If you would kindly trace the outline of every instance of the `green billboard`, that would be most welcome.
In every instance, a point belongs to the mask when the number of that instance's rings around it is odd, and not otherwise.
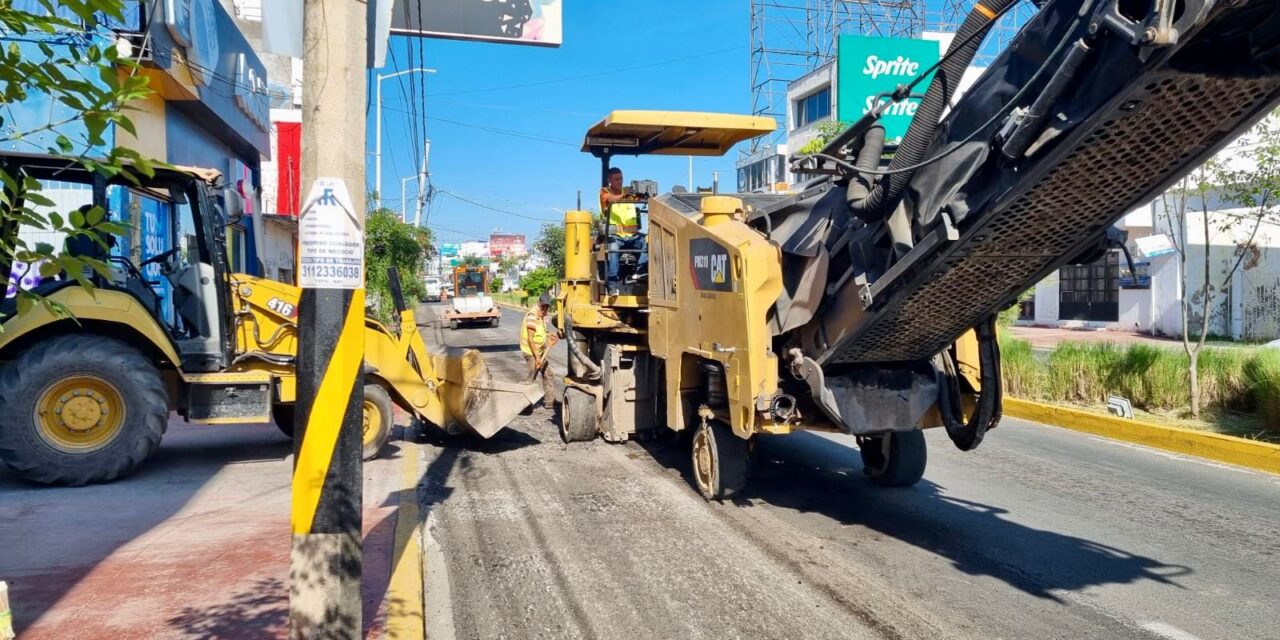
[[[890,102],[889,95],[900,85],[909,82],[940,59],[940,42],[933,40],[843,35],[839,37],[837,70],[838,84],[838,120],[851,124],[872,109],[876,102]],[[880,121],[885,126],[887,142],[895,145],[905,133],[919,104],[919,99],[909,99],[890,105]],[[931,75],[915,87],[912,94],[923,95],[931,79]]]

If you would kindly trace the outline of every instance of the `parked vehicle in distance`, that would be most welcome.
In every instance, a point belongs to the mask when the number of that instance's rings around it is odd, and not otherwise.
[[[442,297],[443,286],[440,278],[435,276],[429,276],[424,279],[425,291],[425,299],[429,302],[439,302]]]

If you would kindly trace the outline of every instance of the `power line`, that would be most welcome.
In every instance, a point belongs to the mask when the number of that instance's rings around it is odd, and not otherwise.
[[[431,94],[428,97],[453,96],[495,91],[501,91],[539,86],[606,76],[628,71],[643,69],[708,57],[745,48],[741,46],[735,46],[694,55],[609,70],[587,74],[533,82],[510,85]]]
[[[425,120],[432,121],[483,131],[500,135],[504,135],[552,144],[573,147],[577,147],[578,143],[548,137],[537,134],[468,123],[435,116],[426,116]],[[409,112],[384,106],[383,110],[405,113]]]
[[[437,187],[436,191],[440,193],[466,203],[488,210],[513,216],[538,222],[549,223],[554,223],[559,221],[545,218],[540,218],[503,209],[484,204],[460,195],[451,191]]]

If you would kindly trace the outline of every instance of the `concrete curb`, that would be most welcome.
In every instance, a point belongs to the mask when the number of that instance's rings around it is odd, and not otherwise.
[[[1004,401],[1004,414],[1010,416],[1182,454],[1204,458],[1273,473],[1280,474],[1280,446],[1241,438],[1101,415],[1065,407],[1006,397]]]
[[[421,528],[417,489],[420,480],[419,467],[420,450],[407,439],[402,441],[401,487],[399,503],[397,507],[393,559],[399,559],[392,568],[385,604],[386,610],[385,637],[391,639],[418,640],[425,638],[425,584],[422,545],[423,532]]]
[[[532,309],[529,307],[525,307],[511,303],[503,301],[495,300],[495,304],[499,306],[519,311],[529,311]]]

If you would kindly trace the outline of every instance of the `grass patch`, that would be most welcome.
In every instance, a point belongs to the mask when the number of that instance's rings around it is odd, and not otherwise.
[[[1216,425],[1212,430],[1259,439],[1280,439],[1280,350],[1260,349],[1207,348],[1201,351],[1198,362],[1201,404],[1206,421],[1189,421],[1189,388],[1186,353],[1144,344],[1120,345],[1108,343],[1062,342],[1045,357],[1034,354],[1028,341],[1001,335],[1003,375],[1007,394],[1026,399],[1104,409],[1108,395],[1115,394],[1129,399],[1136,410],[1156,418],[1156,422],[1201,429]]]

